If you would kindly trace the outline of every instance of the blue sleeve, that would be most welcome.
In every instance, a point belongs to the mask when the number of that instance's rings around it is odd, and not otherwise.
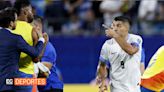
[[[140,37],[132,40],[134,41],[130,43],[132,44],[131,45],[135,47],[140,48],[142,47],[142,38]]]
[[[54,64],[56,60],[57,54],[56,56],[56,51],[52,44],[51,43],[47,43],[44,54],[41,60],[41,61],[48,62]]]
[[[135,42],[131,43],[132,46],[139,48],[139,44]]]
[[[110,62],[107,55],[108,55],[107,45],[104,43],[104,45],[102,47],[99,58],[99,62],[105,63],[109,69],[110,65]]]
[[[17,47],[20,52],[23,52],[27,54],[33,58],[37,58],[41,52],[43,48],[43,42],[39,41],[35,47],[31,46],[24,40],[22,36],[18,36],[17,43]]]

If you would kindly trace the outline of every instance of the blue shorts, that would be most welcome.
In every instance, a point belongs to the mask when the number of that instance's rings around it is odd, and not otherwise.
[[[32,87],[33,89],[32,85],[30,86],[15,86],[15,91],[18,92],[32,92]],[[33,78],[33,75],[31,74],[27,74],[19,71],[18,75],[19,77],[17,78]]]
[[[151,90],[150,90],[141,86],[141,92],[156,92]],[[162,91],[159,92],[164,92],[164,90]]]

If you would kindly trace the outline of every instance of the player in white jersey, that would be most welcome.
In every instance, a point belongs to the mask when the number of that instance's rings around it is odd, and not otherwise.
[[[100,92],[104,92],[104,89],[101,87],[104,87],[104,85],[103,81],[106,77],[107,73],[107,69],[106,63],[109,62],[110,64],[109,70],[110,80],[110,92],[140,92],[140,81],[141,77],[140,66],[141,55],[142,47],[142,39],[140,36],[128,33],[130,29],[131,24],[130,19],[124,16],[119,16],[115,18],[111,26],[111,27],[106,30],[106,34],[108,37],[112,37],[103,44],[100,55],[100,59],[97,71],[97,76],[100,81],[101,79],[102,85],[99,87],[101,88]]]

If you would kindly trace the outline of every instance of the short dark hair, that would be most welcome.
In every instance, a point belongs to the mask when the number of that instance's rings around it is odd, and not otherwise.
[[[131,27],[132,23],[132,22],[129,17],[125,16],[118,16],[113,19],[116,21],[128,22]]]
[[[17,11],[18,16],[19,16],[22,8],[26,7],[31,5],[29,0],[16,0],[15,4],[14,2],[14,7]]]
[[[10,24],[11,21],[15,22],[13,21],[17,20],[15,18],[16,10],[15,9],[11,7],[8,7],[0,11],[0,26],[6,28],[8,28]]]

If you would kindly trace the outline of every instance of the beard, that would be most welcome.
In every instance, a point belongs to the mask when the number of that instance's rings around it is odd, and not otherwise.
[[[31,16],[30,16],[26,19],[28,19],[28,23],[32,23],[34,18]]]
[[[15,30],[16,28],[16,26],[13,26],[11,30]]]
[[[16,27],[14,27],[10,30],[15,30]]]

